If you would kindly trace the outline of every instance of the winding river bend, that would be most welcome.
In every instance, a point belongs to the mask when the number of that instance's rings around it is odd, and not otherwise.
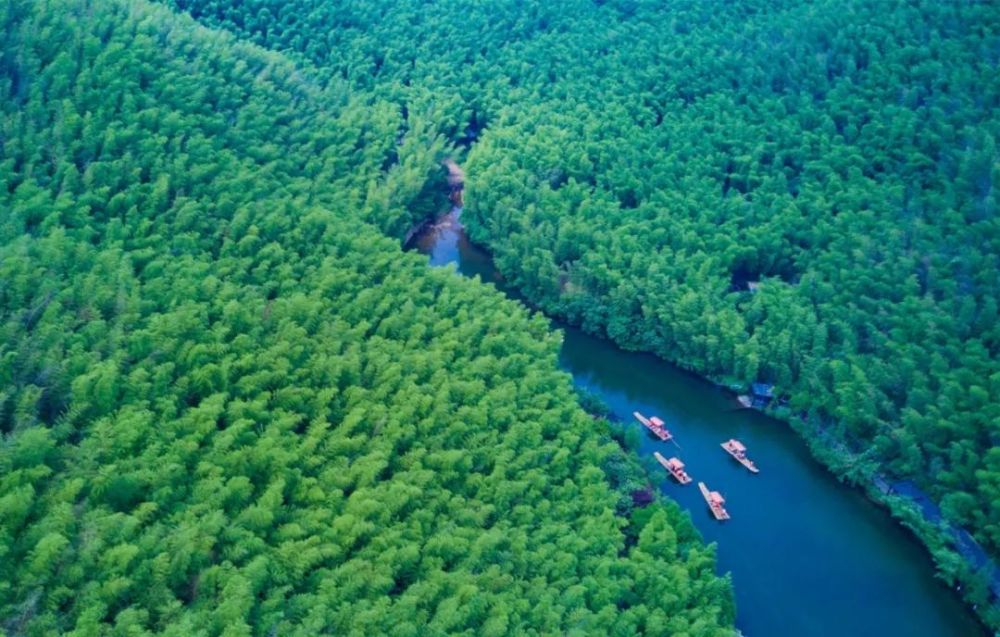
[[[860,493],[841,484],[811,457],[804,443],[786,425],[757,412],[737,409],[732,397],[715,386],[647,354],[630,353],[566,325],[555,323],[565,334],[560,363],[577,384],[600,396],[621,420],[641,429],[630,415],[634,410],[664,418],[682,450],[644,435],[640,453],[647,456],[659,449],[665,456],[680,455],[692,477],[723,493],[732,519],[722,525],[713,519],[695,485],[664,484],[663,491],[686,509],[707,541],[717,542],[719,569],[732,573],[738,611],[737,624],[748,637],[975,637],[987,634],[951,590],[935,578],[930,559],[915,539]],[[415,238],[416,249],[428,255],[433,266],[455,263],[460,274],[503,285],[488,253],[469,242],[454,212],[423,229]],[[718,444],[733,436],[745,443],[762,473],[753,476],[725,454]],[[510,297],[521,298],[514,290],[504,290]]]

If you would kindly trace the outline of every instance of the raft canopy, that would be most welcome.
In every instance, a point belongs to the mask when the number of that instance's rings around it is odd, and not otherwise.
[[[745,452],[746,450],[745,446],[739,441],[735,439],[730,439],[728,442],[729,447],[735,451],[741,452]]]

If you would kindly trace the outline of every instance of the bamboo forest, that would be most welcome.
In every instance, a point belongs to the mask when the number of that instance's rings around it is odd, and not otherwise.
[[[575,635],[711,637],[984,637],[1000,630],[1000,4],[986,0],[114,0],[3,0],[0,23],[0,637]]]

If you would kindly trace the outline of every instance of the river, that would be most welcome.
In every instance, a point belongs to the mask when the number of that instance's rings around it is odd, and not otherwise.
[[[565,334],[559,362],[572,375],[576,384],[598,395],[625,424],[643,429],[630,415],[635,411],[664,418],[681,448],[643,434],[640,453],[648,457],[657,449],[667,457],[679,455],[696,483],[702,481],[725,496],[731,520],[722,524],[713,519],[695,484],[664,483],[662,491],[685,507],[707,541],[717,543],[719,571],[732,573],[737,605],[737,625],[747,637],[975,637],[987,634],[954,592],[935,577],[931,561],[923,547],[905,530],[859,492],[840,483],[810,455],[803,441],[785,424],[755,411],[738,409],[732,395],[651,355],[625,352],[608,341],[586,335],[578,329],[554,321]],[[436,267],[454,263],[461,274],[492,282],[511,297],[522,298],[514,291],[505,289],[488,253],[469,241],[453,212],[416,235],[415,245]],[[753,476],[723,452],[719,443],[734,436],[743,442],[762,473]]]

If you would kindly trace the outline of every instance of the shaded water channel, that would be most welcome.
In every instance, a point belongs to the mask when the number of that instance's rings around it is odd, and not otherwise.
[[[645,432],[631,416],[633,410],[663,418],[681,448],[643,434],[639,453],[646,457],[659,450],[665,457],[680,456],[695,483],[685,486],[664,482],[663,491],[686,509],[707,541],[717,543],[719,571],[732,573],[737,603],[737,624],[748,637],[975,637],[987,634],[953,592],[934,576],[931,559],[913,537],[859,492],[841,484],[810,455],[803,441],[785,424],[754,411],[740,409],[730,394],[653,356],[622,351],[608,341],[586,335],[578,329],[554,322],[566,334],[559,360],[576,384],[599,396],[622,421]],[[512,297],[521,298],[515,291],[505,289],[488,253],[470,242],[453,212],[423,229],[413,244],[437,266],[455,263],[460,273],[494,283]],[[700,480],[724,495],[731,520],[720,524],[711,515],[695,484]],[[753,476],[724,453],[719,443],[734,436],[743,442],[762,473]]]

